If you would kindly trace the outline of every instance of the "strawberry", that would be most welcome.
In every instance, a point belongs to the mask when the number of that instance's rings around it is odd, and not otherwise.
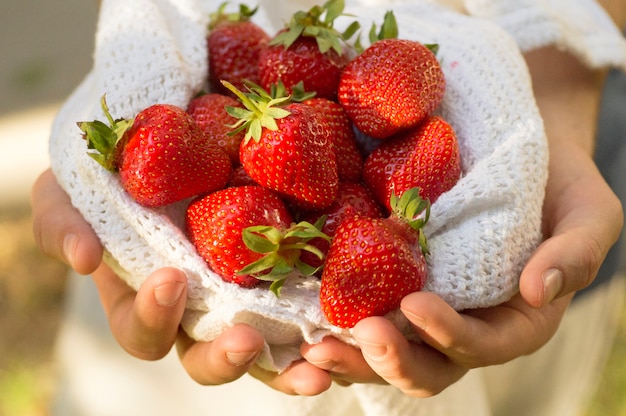
[[[245,246],[242,234],[244,229],[251,226],[264,225],[273,226],[281,228],[288,228],[292,221],[291,215],[280,198],[267,189],[257,186],[244,186],[224,189],[196,199],[189,205],[186,215],[186,226],[187,234],[199,253],[214,271],[226,281],[233,282],[245,287],[253,287],[261,281],[251,275],[240,275],[237,273],[247,265],[261,258],[261,254],[253,252]]]
[[[306,215],[306,220],[311,223],[316,223],[324,218],[324,222],[321,231],[326,235],[330,237],[334,236],[340,223],[346,219],[357,216],[372,218],[381,218],[383,214],[381,208],[368,189],[361,184],[349,182],[340,182],[338,194],[334,202],[327,208]],[[320,258],[309,253],[305,253],[301,260],[314,267],[320,267],[324,265]],[[309,243],[318,248],[323,254],[327,253],[330,245],[328,241],[320,238],[316,238]]]
[[[339,181],[331,131],[322,114],[312,107],[299,103],[290,103],[284,106],[279,106],[283,102],[288,101],[288,97],[273,98],[260,88],[251,89],[249,94],[245,94],[226,83],[239,97],[246,109],[228,107],[229,113],[240,120],[235,126],[235,131],[246,130],[246,134],[240,148],[240,160],[244,168],[252,179],[259,184],[277,192],[297,206],[308,209],[318,209],[330,205],[337,194]]]
[[[333,130],[333,139],[337,163],[338,176],[340,181],[359,182],[361,179],[363,164],[363,158],[357,144],[355,135],[351,123],[342,107],[337,103],[328,99],[317,97],[303,101],[303,104],[311,106],[317,109],[325,115],[328,123]]]
[[[187,112],[192,116],[195,121],[211,140],[223,149],[229,156],[233,166],[239,165],[239,152],[240,144],[244,136],[243,132],[235,134],[231,134],[232,130],[231,125],[238,121],[227,113],[226,106],[236,107],[241,105],[238,100],[230,96],[215,93],[211,93],[194,98],[188,105]]]
[[[374,198],[368,188],[358,183],[346,182],[340,182],[337,197],[329,207],[310,213],[306,217],[307,221],[314,223],[322,216],[327,217],[321,231],[332,238],[335,234],[337,228],[341,222],[347,218],[358,215],[364,217],[379,218],[383,216],[382,210],[378,203]]]
[[[248,174],[243,167],[244,166],[238,165],[233,171],[229,185],[231,187],[243,186],[248,185],[258,185]]]
[[[357,22],[350,25],[344,33],[339,33],[333,26],[335,19],[343,14],[344,0],[330,0],[322,6],[314,6],[308,12],[302,11],[295,13],[286,28],[278,32],[260,54],[259,59],[259,65],[260,85],[267,90],[281,79],[288,91],[295,85],[303,81],[305,91],[315,91],[318,97],[333,99],[336,97],[340,74],[351,58],[351,52],[346,42],[358,28]]]
[[[83,132],[92,157],[109,170],[118,172],[122,187],[141,205],[152,207],[164,206],[199,194],[211,192],[225,187],[230,178],[232,166],[228,156],[217,146],[211,142],[186,111],[174,105],[162,104],[155,104],[143,110],[132,120],[114,120],[110,114],[103,96],[102,107],[110,125],[99,121],[78,123]]]
[[[202,257],[206,260],[210,267],[226,281],[235,283],[243,287],[253,287],[264,281],[271,281],[270,289],[277,295],[289,274],[296,269],[308,276],[317,271],[299,260],[303,252],[311,252],[320,258],[324,255],[307,242],[315,238],[329,239],[320,232],[319,228],[309,223],[303,222],[293,225],[291,221],[291,215],[282,200],[270,190],[259,186],[244,186],[227,188],[194,200],[188,208],[186,216],[186,227],[188,235]]]
[[[433,204],[442,193],[447,191],[455,185],[461,174],[460,155],[455,132],[447,122],[438,116],[431,116],[414,129],[404,132],[385,142],[371,153],[365,162],[363,174],[364,180],[381,204],[388,201],[392,192],[401,193],[413,187],[420,187],[422,198],[428,199]],[[390,208],[388,202],[384,205]]]
[[[245,79],[258,84],[260,81],[258,73],[258,61],[260,53],[267,45],[270,37],[262,28],[249,20],[255,14],[257,9],[250,9],[242,3],[238,13],[225,13],[225,7],[227,3],[222,3],[217,12],[212,15],[207,39],[209,66],[209,82],[213,91],[228,95],[233,94],[221,85],[221,80],[227,80],[241,89]]]
[[[391,136],[398,132],[415,126],[438,107],[443,98],[445,87],[445,78],[437,58],[429,46],[415,41],[393,38],[387,38],[376,41],[347,65],[342,74],[338,88],[338,99],[355,126],[365,134],[374,138],[383,139]],[[389,12],[386,17],[386,23],[396,21]]]
[[[420,199],[416,188],[404,193],[399,200],[394,196],[391,203],[394,209],[388,218],[372,218],[357,216],[346,219],[339,224],[329,250],[322,275],[320,295],[320,302],[323,313],[331,324],[343,328],[351,328],[363,318],[371,316],[382,316],[398,308],[403,297],[411,293],[422,289],[427,279],[427,267],[424,255],[426,251],[426,240],[421,229],[428,219],[430,205],[428,201]]]

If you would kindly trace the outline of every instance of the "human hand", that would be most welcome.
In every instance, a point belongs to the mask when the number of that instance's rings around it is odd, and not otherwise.
[[[196,382],[205,385],[215,385],[231,382],[248,372],[273,388],[288,394],[315,395],[329,388],[332,381],[328,373],[304,361],[296,363],[280,375],[266,371],[253,364],[264,346],[264,339],[260,333],[248,325],[236,325],[226,330],[212,342],[197,342],[191,339],[179,328],[186,302],[187,280],[183,272],[173,268],[159,269],[147,278],[137,293],[125,283],[107,266],[102,262],[103,249],[93,230],[71,203],[69,197],[58,184],[52,172],[48,169],[39,177],[32,190],[33,231],[38,245],[42,251],[74,268],[78,273],[91,275],[97,287],[112,333],[120,345],[131,355],[144,360],[156,360],[165,356],[176,343],[182,365]]]
[[[623,226],[623,214],[620,202],[601,176],[591,157],[601,77],[585,68],[572,57],[549,47],[527,55],[539,107],[544,119],[550,147],[549,178],[546,190],[542,223],[545,239],[528,261],[520,277],[520,293],[510,301],[496,307],[457,313],[436,296],[428,293],[413,293],[403,300],[401,310],[413,326],[422,344],[408,342],[388,320],[379,317],[362,320],[353,330],[362,351],[329,338],[317,345],[304,345],[301,350],[304,357],[312,363],[331,372],[335,378],[344,382],[384,382],[395,386],[408,395],[423,397],[436,394],[452,384],[472,368],[502,363],[534,351],[547,342],[555,332],[575,291],[582,289],[593,281],[610,247],[616,242]]]

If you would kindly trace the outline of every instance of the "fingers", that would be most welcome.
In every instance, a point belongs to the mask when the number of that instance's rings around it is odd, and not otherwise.
[[[33,219],[33,232],[37,244],[44,253],[64,262],[81,274],[91,274],[99,265],[102,258],[103,249],[98,239],[90,226],[72,205],[68,196],[58,184],[54,176],[50,170],[46,170],[36,181],[31,192],[31,200]]]
[[[290,367],[280,374],[278,373],[267,371],[257,366],[251,367],[249,373],[255,378],[276,390],[291,395],[315,396],[322,393],[330,388],[332,384],[332,378],[328,372],[315,366],[304,360],[293,362]]]
[[[423,343],[411,342],[385,317],[373,317],[362,320],[353,328],[353,335],[359,346],[359,350],[328,337],[321,344],[302,347],[303,357],[320,368],[331,372],[334,378],[346,382],[388,383],[415,397],[427,397],[437,394],[461,378],[469,369],[502,363],[523,355],[532,353],[550,339],[556,330],[572,296],[565,296],[542,308],[532,308],[519,296],[499,306],[458,313],[435,294],[424,292],[416,292],[404,298],[400,308]]]
[[[193,380],[202,385],[219,385],[236,380],[248,371],[264,347],[264,340],[261,334],[253,328],[243,323],[227,329],[211,342],[196,342],[181,332],[177,342],[178,353],[182,364]]]
[[[559,148],[554,149],[551,176],[546,193],[544,208],[544,229],[549,238],[537,249],[525,267],[520,278],[520,292],[528,304],[537,307],[542,307],[554,299],[584,288],[592,282],[612,245],[617,241],[623,226],[624,214],[619,200],[603,179],[590,158],[579,149],[567,148],[566,157],[559,157]]]
[[[468,369],[461,366],[448,359],[445,355],[425,344],[410,343],[395,327],[390,321],[381,317],[372,317],[361,321],[354,327],[354,336],[362,350],[363,356],[370,367],[388,383],[398,388],[406,394],[415,397],[429,397],[439,393],[462,377]]]
[[[170,268],[160,269],[148,277],[137,293],[115,275],[113,271],[103,264],[92,275],[98,289],[105,312],[108,318],[112,333],[122,347],[130,354],[140,359],[151,360],[160,359],[169,352],[177,337],[179,324],[183,314],[186,302],[187,282],[184,273],[176,269]]]
[[[556,331],[572,296],[564,297],[540,309],[528,306],[519,295],[498,306],[457,313],[441,299],[432,293],[418,292],[408,296],[402,301],[401,309],[414,326],[421,339],[454,362],[468,368],[474,368],[503,363],[533,352],[546,343]]]
[[[315,344],[303,344],[300,349],[302,356],[310,363],[321,369],[328,371],[335,381],[341,384],[360,383],[383,383],[382,379],[367,363],[360,349],[347,344],[332,336],[328,336],[319,343]]]

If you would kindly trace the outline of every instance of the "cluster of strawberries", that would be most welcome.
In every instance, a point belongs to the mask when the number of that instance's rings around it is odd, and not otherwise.
[[[256,11],[242,5],[237,13],[225,13],[224,5],[214,14],[208,36],[210,93],[193,98],[186,109],[158,103],[140,112],[133,120],[114,120],[102,101],[109,125],[98,121],[79,123],[90,150],[89,154],[106,168],[118,173],[122,186],[140,205],[156,207],[187,200],[186,233],[213,271],[227,281],[251,288],[266,280],[277,295],[286,278],[296,269],[302,274],[321,276],[320,304],[330,323],[347,329],[366,316],[382,315],[396,308],[404,295],[422,289],[426,279],[426,240],[421,229],[428,218],[431,203],[455,184],[461,175],[459,151],[454,131],[442,118],[433,115],[443,97],[446,82],[432,46],[398,38],[393,13],[387,13],[378,33],[372,27],[369,47],[363,49],[358,40],[351,45],[348,40],[360,30],[356,21],[341,34],[332,26],[336,18],[343,15],[343,0],[329,0],[326,4],[296,13],[287,26],[272,37],[249,19]]]

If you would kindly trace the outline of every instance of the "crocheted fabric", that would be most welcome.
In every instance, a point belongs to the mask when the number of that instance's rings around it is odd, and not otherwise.
[[[453,125],[460,141],[463,175],[457,185],[434,202],[426,232],[430,245],[428,290],[438,294],[457,310],[492,306],[508,300],[517,292],[519,272],[540,240],[541,210],[547,176],[548,145],[520,50],[555,43],[569,48],[595,66],[626,62],[626,49],[593,2],[566,0],[568,13],[554,10],[565,1],[443,1],[439,3],[415,0],[407,2],[347,1],[348,9],[368,28],[371,22],[380,23],[385,10],[394,9],[402,37],[441,45],[438,55],[447,79],[447,90],[439,113]],[[288,279],[279,299],[265,288],[244,289],[224,281],[211,271],[185,236],[182,227],[185,208],[184,202],[161,209],[148,209],[137,205],[121,188],[117,176],[106,171],[86,155],[86,145],[75,122],[104,118],[98,101],[104,93],[114,117],[132,117],[150,104],[169,103],[184,107],[192,97],[206,86],[207,56],[205,37],[209,14],[222,1],[172,0],[102,0],[92,71],[63,106],[53,126],[50,143],[51,165],[60,183],[87,221],[92,225],[106,249],[105,261],[131,286],[137,290],[147,276],[160,267],[175,266],[186,272],[189,281],[188,304],[182,327],[196,340],[211,340],[234,323],[247,323],[262,331],[268,345],[258,364],[268,369],[281,370],[300,357],[299,346],[302,341],[314,343],[331,334],[351,344],[350,331],[337,329],[325,320],[319,306],[319,280],[298,276]],[[262,1],[257,20],[270,33],[274,33],[294,9],[308,9],[312,4],[306,1]],[[397,312],[390,315],[403,329],[407,324]]]

